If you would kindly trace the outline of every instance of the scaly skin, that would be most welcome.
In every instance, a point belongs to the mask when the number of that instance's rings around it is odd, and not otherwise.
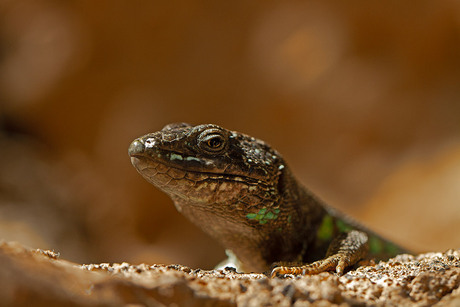
[[[386,246],[374,236],[360,230],[353,230],[336,217],[345,218],[318,200],[295,179],[280,154],[265,143],[250,136],[209,124],[194,126],[181,123],[167,125],[160,131],[148,134],[133,141],[129,148],[132,164],[145,179],[169,195],[179,211],[237,256],[244,271],[265,271],[274,263],[291,263],[299,266],[277,266],[272,271],[272,276],[287,274],[314,274],[330,270],[343,274],[344,269],[366,256],[369,248],[369,238],[374,239],[380,249]],[[306,265],[299,265],[321,258],[329,244],[326,258]]]

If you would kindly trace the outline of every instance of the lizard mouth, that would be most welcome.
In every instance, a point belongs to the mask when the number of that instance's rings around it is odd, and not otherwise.
[[[187,156],[181,153],[167,150],[163,150],[157,147],[147,147],[142,140],[138,139],[131,143],[128,151],[132,164],[139,172],[143,176],[151,181],[157,181],[153,178],[166,173],[174,179],[181,179],[186,178],[192,180],[220,180],[238,182],[243,182],[249,185],[266,184],[264,180],[258,179],[239,173],[229,173],[226,167],[217,167],[212,160],[202,159],[192,156]]]
[[[187,167],[182,167],[179,165],[173,165],[160,158],[157,159],[149,156],[141,155],[133,155],[131,158],[131,162],[141,175],[153,183],[158,181],[154,179],[162,179],[161,176],[169,176],[168,183],[172,180],[176,180],[187,179],[193,181],[214,180],[218,180],[230,182],[240,182],[249,185],[253,185],[264,184],[261,181],[248,176],[233,174],[229,174],[220,172],[202,171],[191,169]]]

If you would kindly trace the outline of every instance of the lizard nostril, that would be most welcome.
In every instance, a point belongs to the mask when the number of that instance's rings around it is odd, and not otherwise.
[[[138,140],[134,140],[130,145],[128,151],[129,156],[133,156],[136,155],[141,154],[143,153],[145,148],[144,144],[140,141]]]

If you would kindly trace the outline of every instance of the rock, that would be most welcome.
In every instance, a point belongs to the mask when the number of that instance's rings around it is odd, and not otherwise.
[[[323,273],[318,275],[269,279],[265,274],[248,273],[239,273],[232,269],[206,271],[199,269],[194,270],[183,265],[133,265],[128,263],[114,264],[103,263],[82,265],[59,259],[59,255],[51,251],[29,249],[17,243],[1,243],[0,248],[0,295],[3,305],[26,306],[32,305],[37,306],[119,306],[123,305],[148,306],[164,306],[174,304],[181,306],[258,306],[262,305],[297,306],[308,306],[312,304],[319,306],[371,306],[414,305],[425,306],[430,305],[447,306],[460,303],[460,250],[450,250],[444,253],[430,253],[413,256],[404,254],[376,265],[362,266],[339,277],[331,273]]]

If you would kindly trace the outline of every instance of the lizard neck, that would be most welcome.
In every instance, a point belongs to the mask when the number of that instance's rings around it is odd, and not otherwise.
[[[304,258],[304,254],[309,252],[307,248],[316,239],[316,229],[320,224],[325,211],[318,201],[305,189],[295,179],[289,169],[285,167],[277,180],[276,184],[265,186],[261,184],[255,186],[246,182],[240,182],[232,186],[232,193],[228,193],[220,202],[202,202],[187,198],[171,195],[176,207],[181,213],[215,239],[224,247],[231,250],[244,265],[246,270],[262,271],[267,270],[274,261],[297,261]],[[221,183],[216,183],[218,190]]]

